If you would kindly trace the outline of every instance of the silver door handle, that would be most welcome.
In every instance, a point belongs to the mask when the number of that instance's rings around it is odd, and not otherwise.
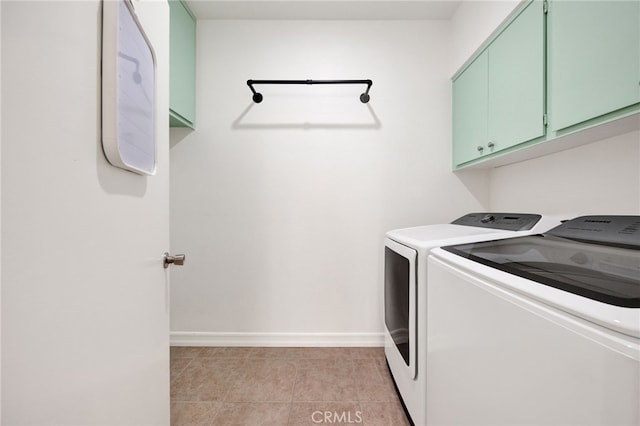
[[[186,255],[184,254],[171,255],[167,252],[165,252],[164,257],[164,266],[165,270],[170,264],[174,264],[180,266],[184,265]]]

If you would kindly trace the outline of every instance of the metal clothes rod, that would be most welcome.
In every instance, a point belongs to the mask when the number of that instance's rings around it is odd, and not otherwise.
[[[263,95],[255,90],[253,85],[260,84],[291,85],[305,85],[328,84],[366,84],[367,86],[366,91],[360,95],[360,100],[362,103],[366,103],[370,100],[369,91],[373,83],[371,79],[361,80],[283,80],[252,80],[250,79],[246,82],[253,94],[253,101],[256,103],[260,103],[263,99]]]

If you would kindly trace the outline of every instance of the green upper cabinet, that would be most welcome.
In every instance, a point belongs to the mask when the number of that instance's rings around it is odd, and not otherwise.
[[[462,74],[453,82],[453,103],[454,107],[453,116],[453,155],[455,166],[475,159],[481,154],[477,148],[486,145],[488,116],[487,110],[488,92],[488,52],[484,51],[480,56],[476,58]]]
[[[521,143],[544,136],[545,132],[544,120],[545,106],[544,92],[545,74],[544,15],[542,1],[534,1],[522,12],[489,47],[489,62],[488,143],[493,143],[493,151],[499,151]]]
[[[640,103],[640,1],[580,1],[560,0],[551,2],[548,15],[549,93],[549,109],[551,130],[561,130],[622,109]]]
[[[545,109],[544,89],[545,78],[544,14],[542,1],[533,1],[526,6],[475,60],[453,80],[453,159],[455,167],[545,135],[544,117]]]
[[[170,107],[170,127],[195,127],[196,104],[195,100],[196,74],[196,21],[193,15],[186,5],[181,0],[170,0]]]

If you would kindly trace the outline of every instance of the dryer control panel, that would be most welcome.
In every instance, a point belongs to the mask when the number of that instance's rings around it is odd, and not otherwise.
[[[488,228],[515,231],[524,231],[532,229],[541,218],[541,215],[535,214],[500,213],[483,212],[485,213],[469,213],[451,222],[452,224]]]

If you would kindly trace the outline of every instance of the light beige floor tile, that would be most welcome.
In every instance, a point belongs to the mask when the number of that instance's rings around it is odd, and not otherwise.
[[[170,363],[170,381],[173,382],[184,370],[193,359],[194,358],[171,358]]]
[[[280,403],[269,402],[265,403],[224,403],[211,426],[231,426],[242,425],[279,426],[286,425],[288,421],[291,403]]]
[[[353,374],[341,368],[316,368],[318,369],[299,370],[297,376],[293,396],[293,401],[357,401],[357,394]]]
[[[197,357],[202,347],[185,347],[171,346],[170,349],[170,356],[173,360],[173,358],[193,358]]]
[[[408,424],[397,395],[385,361],[383,348],[300,348],[210,347],[171,347],[171,375],[172,425],[267,425],[344,424],[398,425]]]
[[[191,362],[171,384],[171,401],[220,401],[224,398],[229,388],[229,379],[233,372],[241,370],[244,365],[244,360],[234,359],[194,358]]]
[[[348,348],[328,347],[257,347],[252,349],[249,355],[249,358],[272,358],[295,359],[316,359],[339,358],[352,358]]]
[[[197,354],[197,357],[207,357],[205,358],[215,357],[215,353],[221,348],[215,347],[201,347]]]
[[[362,369],[375,369],[379,374],[382,373],[387,374],[389,371],[386,362],[385,358],[358,358],[352,360],[355,370]]]
[[[243,359],[247,357],[253,348],[245,347],[202,347],[198,353],[198,357],[213,358],[241,358]]]
[[[394,402],[398,400],[397,394],[390,374],[383,360],[377,359],[358,359],[354,361],[354,374],[358,395],[359,401]]]
[[[288,361],[292,363],[300,370],[308,369],[331,368],[336,368],[343,369],[347,373],[351,373],[353,369],[353,361],[347,358],[321,358],[317,359],[309,358],[289,359]]]
[[[349,349],[351,348],[331,347],[306,347],[302,348],[298,348],[297,354],[299,358],[310,359],[350,359],[351,355]]]
[[[384,347],[355,347],[353,348],[345,348],[350,355],[353,359],[384,359],[385,355],[384,354]]]
[[[221,358],[247,358],[253,349],[254,348],[248,347],[218,347],[214,357]]]
[[[171,405],[171,426],[210,426],[220,408],[221,403],[211,402],[173,402]]]
[[[255,347],[251,349],[249,354],[249,358],[279,358],[283,359],[292,358],[299,358],[298,353],[301,348],[291,347]]]
[[[357,382],[357,393],[359,401],[366,402],[393,402],[398,401],[398,397],[393,386],[382,384],[374,384],[363,382]]]
[[[236,371],[232,376],[232,382],[228,393],[225,400],[227,402],[244,402],[259,401],[282,402],[290,402],[295,381],[297,369],[292,363],[279,359],[271,359],[269,360],[248,360],[242,371]]]

